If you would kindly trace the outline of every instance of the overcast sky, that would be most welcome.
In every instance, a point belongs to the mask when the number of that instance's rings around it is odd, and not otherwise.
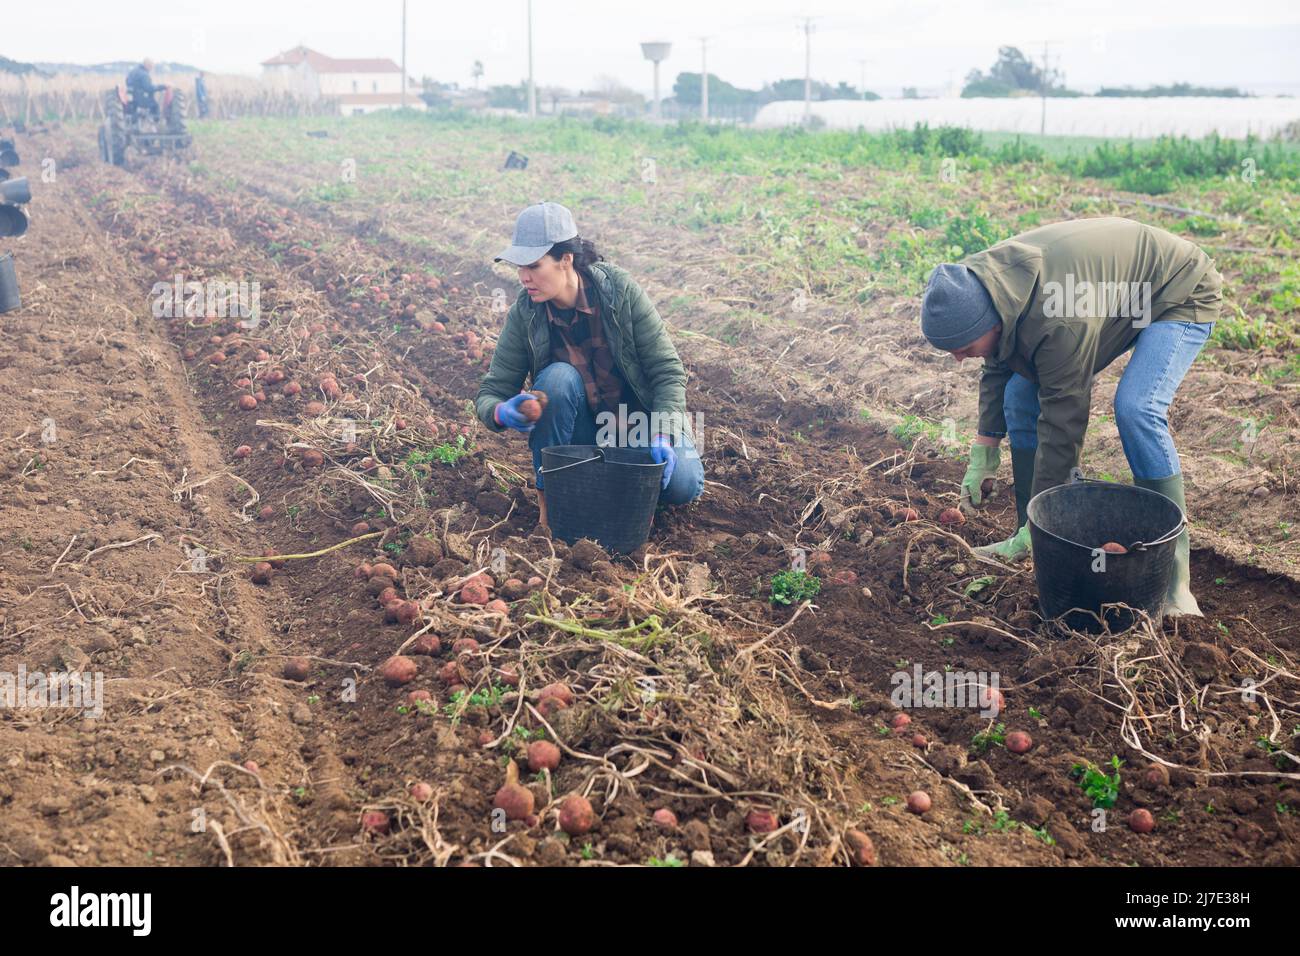
[[[1185,81],[1208,85],[1236,85],[1261,93],[1300,93],[1300,4],[1295,0],[989,0],[977,3],[930,0],[732,0],[658,0],[652,3],[618,3],[607,0],[533,0],[535,78],[538,83],[590,90],[604,74],[646,93],[651,87],[652,67],[641,59],[639,41],[661,39],[674,43],[662,72],[665,96],[678,72],[700,70],[700,36],[709,37],[709,72],[744,88],[804,73],[804,39],[799,17],[813,16],[813,75],[820,80],[861,85],[892,96],[905,85],[937,93],[975,67],[988,68],[1000,45],[1013,44],[1040,58],[1046,39],[1053,62],[1076,89]],[[0,54],[22,61],[87,63],[148,57],[189,62],[216,72],[258,74],[261,61],[300,42],[335,57],[387,56],[401,60],[401,0],[128,0],[43,0],[6,8],[0,33]],[[484,84],[515,83],[527,75],[526,0],[469,3],[408,0],[408,71],[469,86],[473,60],[485,63]]]

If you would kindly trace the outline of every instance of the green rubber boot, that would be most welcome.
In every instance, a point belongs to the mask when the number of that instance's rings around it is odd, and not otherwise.
[[[1189,615],[1199,617],[1203,616],[1198,604],[1190,589],[1190,545],[1189,534],[1186,527],[1175,543],[1174,567],[1163,613],[1169,616]],[[1183,478],[1181,473],[1167,478],[1154,480],[1134,478],[1136,486],[1157,492],[1172,500],[1186,516]]]

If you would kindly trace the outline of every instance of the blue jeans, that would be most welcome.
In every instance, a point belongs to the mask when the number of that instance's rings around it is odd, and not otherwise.
[[[1115,419],[1127,460],[1135,478],[1153,481],[1181,474],[1180,460],[1168,430],[1167,411],[1184,376],[1212,332],[1213,322],[1154,321],[1139,334],[1132,349],[1133,353],[1117,388],[1114,403]],[[1037,384],[1016,373],[1007,383],[1004,393],[1004,407],[1009,443],[1012,448],[1038,448],[1037,423],[1040,411]]]
[[[552,362],[538,374],[533,386],[546,393],[548,400],[545,411],[528,436],[538,488],[544,487],[541,473],[541,449],[561,445],[597,445],[597,424],[588,404],[585,386],[579,371],[567,362]],[[675,442],[676,466],[667,487],[660,492],[660,503],[676,505],[689,503],[701,495],[705,483],[701,458],[690,438],[683,434]]]

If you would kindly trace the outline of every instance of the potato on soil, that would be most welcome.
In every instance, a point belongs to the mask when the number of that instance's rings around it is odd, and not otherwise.
[[[364,831],[378,835],[382,835],[388,832],[390,823],[388,815],[382,811],[366,811],[362,817],[362,827]]]
[[[373,567],[368,563],[362,562],[354,571],[354,578],[368,581],[373,575]]]
[[[510,612],[509,605],[504,601],[499,599],[495,599],[488,602],[484,607],[484,610],[508,616]]]
[[[417,602],[404,600],[396,600],[387,605],[385,609],[385,620],[389,622],[404,625],[412,624],[420,618],[420,607]]]
[[[239,409],[245,411],[250,411],[256,409],[258,405],[257,399],[251,394],[240,395],[237,405]]]
[[[660,808],[655,810],[652,816],[652,821],[659,826],[668,829],[674,829],[678,827],[678,819],[675,813],[667,808]]]
[[[1021,731],[1014,731],[1007,734],[1005,738],[1005,745],[1007,750],[1016,754],[1023,754],[1028,752],[1033,746],[1033,741],[1031,737],[1027,732]]]
[[[462,682],[462,676],[460,666],[457,661],[453,660],[445,663],[439,668],[438,674],[438,678],[446,684],[451,685]]]
[[[463,586],[459,593],[459,599],[463,604],[486,605],[490,599],[489,591],[481,582],[471,581]]]
[[[387,577],[393,581],[397,581],[398,575],[397,570],[393,565],[386,562],[379,562],[371,565],[371,576]]]
[[[253,451],[250,445],[239,445],[234,452],[234,457],[238,459],[243,459],[249,457]]]
[[[869,836],[857,829],[850,829],[845,832],[844,843],[849,852],[852,863],[856,866],[874,866],[877,860],[875,848]]]
[[[965,515],[957,508],[949,507],[940,512],[938,519],[941,525],[950,526],[958,526],[963,525],[966,521]]]
[[[543,769],[553,771],[557,768],[561,758],[561,752],[555,744],[546,740],[531,741],[527,748],[527,762],[529,770],[534,773],[539,772]]]
[[[454,654],[459,655],[463,653],[476,653],[479,649],[480,645],[476,639],[467,637],[457,638],[453,643],[451,649]]]
[[[285,661],[282,672],[285,679],[298,682],[306,681],[310,671],[310,662],[308,658],[299,656],[290,658]]]
[[[1154,788],[1168,785],[1170,780],[1168,770],[1166,767],[1160,764],[1153,764],[1145,770],[1144,781],[1147,787]]]
[[[577,794],[570,794],[564,798],[560,805],[558,817],[560,828],[570,836],[578,836],[588,833],[594,825],[595,819],[593,808],[587,798]]]
[[[303,453],[300,460],[303,467],[308,468],[314,468],[321,467],[324,462],[324,456],[320,451],[313,449],[309,449]]]
[[[912,745],[919,749],[924,749],[928,747],[929,742],[925,735],[920,733],[915,733],[912,738]]]
[[[903,712],[899,712],[892,717],[890,723],[891,728],[895,730],[901,730],[909,726],[911,722],[910,716]]]
[[[428,783],[422,782],[416,782],[411,785],[409,791],[413,799],[421,803],[428,802],[432,797],[434,792],[432,787]]]
[[[1128,821],[1130,828],[1137,833],[1144,834],[1152,832],[1155,826],[1155,822],[1153,816],[1149,810],[1140,808],[1134,810],[1130,815]]]
[[[273,571],[271,563],[266,562],[259,562],[253,566],[251,574],[251,580],[256,584],[262,585],[269,584],[272,578]]]
[[[924,791],[919,790],[911,793],[908,797],[906,803],[908,811],[918,815],[926,813],[931,809],[932,803],[930,796]]]
[[[919,513],[914,509],[910,507],[903,507],[895,510],[894,515],[895,519],[901,522],[910,522],[919,520]]]
[[[504,810],[508,820],[523,820],[533,814],[535,800],[532,791],[518,783],[519,770],[514,761],[510,761],[506,768],[506,783],[495,793],[493,807]]]
[[[275,511],[273,507],[269,505],[262,507],[259,513],[260,517],[264,520],[269,520],[274,517]]]
[[[409,649],[412,654],[427,656],[433,656],[438,654],[441,649],[441,643],[440,639],[437,635],[430,633],[426,633],[419,636]]]
[[[420,702],[432,702],[433,698],[431,692],[426,689],[418,689],[408,693],[407,698],[408,703],[414,705]]]
[[[399,686],[408,683],[418,675],[418,665],[410,658],[400,655],[395,655],[383,663],[379,669],[379,674],[389,686]]]
[[[779,825],[777,814],[772,810],[764,808],[756,808],[748,812],[745,818],[746,828],[753,833],[769,833],[777,829]]]
[[[539,703],[549,698],[555,698],[561,701],[564,706],[571,706],[574,702],[574,695],[570,688],[565,684],[557,682],[546,685],[542,688],[538,695],[538,701]]]

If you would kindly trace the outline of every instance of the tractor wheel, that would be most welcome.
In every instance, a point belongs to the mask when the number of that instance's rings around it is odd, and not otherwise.
[[[102,128],[103,143],[102,152],[106,161],[118,166],[124,166],[127,140],[126,120],[123,106],[115,89],[104,93],[104,124]]]
[[[180,90],[173,90],[170,97],[165,106],[164,122],[167,133],[182,134],[186,132],[187,102],[185,93]]]

